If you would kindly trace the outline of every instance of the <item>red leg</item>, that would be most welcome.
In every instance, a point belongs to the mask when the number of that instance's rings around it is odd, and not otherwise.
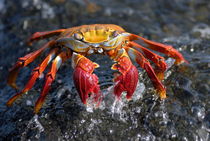
[[[143,42],[147,44],[148,45],[144,47],[146,47],[156,51],[164,54],[170,57],[175,59],[176,60],[175,64],[180,64],[184,62],[188,63],[184,58],[182,55],[182,54],[172,47],[173,46],[163,44],[156,42],[148,40],[140,36],[133,34],[132,34],[130,38],[132,39],[130,40],[135,40],[139,39],[143,41]]]
[[[166,98],[166,90],[164,86],[158,78],[155,73],[152,67],[149,62],[141,53],[134,49],[129,47],[124,47],[128,54],[131,58],[131,59],[135,61],[139,64],[141,68],[145,69],[148,75],[148,76],[151,80],[153,84],[153,85],[157,91],[160,96],[161,99]]]
[[[121,95],[123,91],[126,91],[127,93],[126,98],[129,99],[131,98],[133,94],[136,89],[136,88],[138,81],[138,72],[137,68],[133,65],[126,52],[124,49],[121,49],[116,52],[110,53],[109,54],[109,55],[113,60],[117,62],[112,67],[113,70],[118,70],[120,73],[120,75],[116,76],[114,79],[115,85],[114,89],[114,93],[117,97],[119,100],[121,97]]]
[[[15,82],[18,74],[21,68],[25,67],[37,58],[45,49],[54,45],[54,41],[49,41],[51,42],[46,43],[43,47],[38,50],[28,54],[26,56],[19,58],[15,65],[12,68],[9,73],[8,79],[7,81],[8,85],[9,85],[14,88],[17,89],[18,89],[18,88]]]
[[[33,70],[31,77],[25,86],[23,90],[14,95],[13,97],[8,100],[7,105],[7,106],[11,106],[15,100],[22,96],[25,93],[31,89],[35,83],[37,79],[43,72],[47,66],[51,61],[54,57],[55,55],[58,51],[58,49],[56,48],[52,50],[49,54],[38,67]]]
[[[59,29],[57,30],[49,31],[41,32],[37,32],[35,33],[29,38],[28,43],[31,44],[32,44],[33,41],[35,41],[47,38],[54,36],[60,35],[60,34],[66,30],[67,29]]]
[[[47,94],[53,81],[54,81],[56,74],[56,73],[63,62],[67,60],[69,57],[70,59],[70,54],[66,52],[62,52],[53,60],[51,68],[47,75],[46,74],[45,82],[44,86],[41,92],[41,94],[37,101],[36,102],[34,110],[35,113],[37,114],[41,108],[43,104]]]
[[[137,48],[140,49],[140,50],[146,58],[147,58],[153,62],[154,62],[157,68],[156,67],[155,72],[157,76],[160,80],[163,80],[164,78],[164,73],[167,68],[167,65],[164,58],[163,57],[156,54],[140,45],[134,42],[129,42],[128,46],[131,47]]]
[[[87,100],[89,96],[89,94],[94,94],[95,103],[96,101],[98,106],[100,103],[101,94],[99,85],[98,84],[98,78],[93,72],[95,68],[99,67],[99,65],[91,61],[87,58],[82,55],[75,53],[74,53],[72,57],[72,65],[74,69],[74,72],[73,77],[75,86],[80,96],[81,100],[84,104],[87,104]]]

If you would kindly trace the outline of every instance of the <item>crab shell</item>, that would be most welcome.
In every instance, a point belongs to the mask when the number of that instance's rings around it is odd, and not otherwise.
[[[68,29],[68,30],[62,33],[57,41],[60,44],[64,45],[64,46],[69,48],[76,52],[81,53],[88,54],[99,53],[103,53],[106,51],[108,51],[120,46],[125,43],[126,40],[130,34],[124,31],[125,30],[120,27],[115,25],[109,25],[104,26],[98,25],[96,25],[91,26],[85,25],[81,26]]]

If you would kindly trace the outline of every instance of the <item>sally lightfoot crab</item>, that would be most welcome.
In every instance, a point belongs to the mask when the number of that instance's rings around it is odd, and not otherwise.
[[[48,42],[39,49],[20,58],[18,60],[14,66],[10,71],[8,79],[8,84],[12,87],[16,89],[18,88],[15,83],[18,73],[21,68],[25,67],[37,58],[43,52],[49,48],[49,52],[45,59],[33,70],[30,78],[24,88],[13,96],[12,98],[8,100],[7,105],[11,106],[15,100],[31,89],[37,79],[44,71],[47,65],[51,63],[51,67],[45,78],[45,83],[40,95],[35,105],[34,112],[38,113],[43,104],[47,94],[59,68],[66,60],[71,58],[74,71],[73,76],[75,86],[80,96],[82,102],[85,104],[91,94],[94,98],[94,102],[99,103],[101,95],[100,88],[98,84],[98,77],[93,73],[94,69],[100,66],[85,57],[94,54],[98,54],[107,55],[116,63],[112,65],[112,69],[118,71],[119,73],[114,79],[115,84],[114,89],[114,94],[119,100],[123,91],[127,92],[127,99],[131,98],[136,88],[138,80],[138,69],[133,65],[131,60],[135,61],[140,67],[146,71],[153,85],[160,97],[162,99],[166,98],[166,89],[161,81],[164,79],[164,73],[167,67],[163,57],[156,54],[151,51],[152,50],[159,52],[167,56],[176,59],[175,64],[180,64],[186,61],[178,51],[171,46],[151,41],[137,35],[129,33],[119,26],[111,24],[96,24],[92,25],[84,25],[70,28],[44,32],[35,32],[29,40],[30,45],[35,41],[55,36],[55,39]],[[154,70],[153,68],[148,60],[155,64]],[[140,44],[133,41],[139,40]]]

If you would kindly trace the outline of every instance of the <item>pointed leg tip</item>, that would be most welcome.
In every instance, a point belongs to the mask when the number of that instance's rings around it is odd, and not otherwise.
[[[32,46],[32,42],[33,42],[31,37],[26,40],[26,45],[31,46]]]
[[[6,105],[9,107],[13,106],[12,105],[15,101],[16,100],[22,95],[22,93],[18,93],[15,95],[7,101]]]
[[[8,102],[7,100],[6,106],[11,107],[13,103],[12,101],[11,103],[10,99]]]
[[[174,58],[176,59],[175,64],[178,65],[185,63],[189,64],[189,62],[182,56],[178,58]]]
[[[180,65],[180,64],[184,63],[184,61],[176,60],[174,64],[176,65]]]
[[[34,109],[34,114],[38,114],[40,110],[41,109]]]
[[[29,46],[32,46],[33,44],[31,40],[30,40],[25,43]]]
[[[41,101],[37,101],[39,102],[36,102],[34,109],[34,114],[38,114],[43,104],[43,102]]]
[[[16,91],[20,89],[19,88],[16,84],[17,83],[12,83],[8,81],[9,82],[7,82],[9,86],[16,90]]]
[[[158,90],[157,92],[159,95],[161,100],[162,100],[166,98],[166,90]]]

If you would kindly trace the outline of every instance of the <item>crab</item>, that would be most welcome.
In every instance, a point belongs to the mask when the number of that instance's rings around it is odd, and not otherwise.
[[[164,72],[166,71],[167,67],[164,57],[152,52],[152,50],[158,52],[175,59],[175,64],[180,64],[186,61],[180,52],[179,52],[171,46],[149,40],[137,35],[127,32],[120,26],[112,24],[94,24],[92,25],[85,25],[64,29],[52,30],[54,31],[38,32],[34,33],[29,39],[29,44],[31,44],[35,41],[51,37],[55,37],[55,39],[48,42],[39,49],[20,58],[18,60],[15,65],[11,69],[8,78],[8,83],[12,88],[18,89],[16,82],[17,75],[21,68],[25,67],[35,60],[42,53],[48,48],[49,52],[44,60],[33,70],[30,78],[24,88],[16,93],[13,97],[8,100],[7,105],[11,106],[16,99],[20,98],[23,94],[27,92],[32,88],[36,81],[44,71],[46,69],[47,65],[51,63],[51,67],[45,78],[45,83],[38,99],[35,104],[34,111],[36,114],[40,111],[50,87],[56,76],[56,74],[62,63],[69,59],[72,59],[72,66],[74,70],[73,77],[75,87],[81,99],[82,103],[87,104],[87,100],[91,95],[93,98],[95,103],[100,103],[102,94],[100,90],[100,86],[98,84],[98,77],[92,72],[100,66],[96,63],[86,57],[93,54],[107,55],[115,62],[110,69],[116,70],[119,73],[113,78],[114,84],[113,92],[117,99],[121,99],[122,92],[126,92],[126,98],[130,100],[136,89],[138,81],[138,69],[133,65],[132,61],[136,62],[141,68],[145,70],[153,85],[156,92],[159,96],[162,99],[166,98],[166,89],[162,82],[164,78]],[[151,61],[154,65],[150,65]],[[138,44],[134,41],[140,42]]]

